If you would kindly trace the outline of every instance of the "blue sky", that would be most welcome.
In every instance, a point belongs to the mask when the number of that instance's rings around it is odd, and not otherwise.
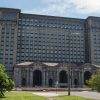
[[[45,15],[61,16],[68,17],[83,18],[85,18],[89,16],[100,16],[100,0],[0,0],[0,7],[4,7],[15,8],[21,9],[21,12],[26,13],[40,14]]]

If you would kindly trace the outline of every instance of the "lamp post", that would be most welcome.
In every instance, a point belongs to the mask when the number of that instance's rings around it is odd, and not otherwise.
[[[67,62],[69,62],[68,67],[68,96],[70,96],[70,83],[71,85],[70,80],[70,31],[68,31],[68,42],[69,54],[69,58],[68,56],[69,61]],[[67,49],[66,44],[66,32],[65,35],[65,64],[66,62],[66,47]]]
[[[68,30],[68,42],[69,54],[69,59],[68,72],[68,96],[70,96],[70,71],[71,73],[70,68],[70,32]]]
[[[72,35],[73,36],[75,34],[75,35],[80,35],[80,33],[72,33],[70,31],[68,31],[69,65],[68,65],[68,96],[70,96],[70,92],[72,91],[70,89],[71,88],[71,64],[70,64],[71,62],[70,62],[70,35]],[[66,38],[65,38],[65,43],[66,43]],[[65,37],[67,36],[65,35]],[[67,45],[65,44],[65,45]],[[66,46],[65,46],[66,47]],[[65,50],[66,50],[66,49]]]

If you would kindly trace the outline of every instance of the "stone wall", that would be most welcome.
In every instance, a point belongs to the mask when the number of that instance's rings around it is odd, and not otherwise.
[[[21,86],[30,87],[68,87],[68,77],[69,73],[68,68],[70,68],[70,77],[71,87],[83,87],[85,83],[84,78],[84,74],[85,76],[85,80],[86,78],[87,80],[88,76],[94,74],[92,73],[96,73],[97,68],[96,67],[91,65],[92,64],[86,64],[78,66],[74,64],[57,63],[56,65],[53,63],[52,62],[50,67],[50,63],[44,64],[46,63],[36,62],[35,62],[30,65],[16,65],[14,68],[14,80],[16,84],[17,87],[23,87]],[[85,75],[85,72],[86,72],[87,75]]]

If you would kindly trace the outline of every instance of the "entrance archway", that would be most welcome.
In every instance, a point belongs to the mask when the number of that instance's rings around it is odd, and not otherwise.
[[[22,83],[21,81],[22,86],[26,86],[26,79],[24,78],[22,78]]]
[[[68,82],[68,77],[66,71],[62,70],[59,74],[59,79],[60,87],[66,87],[66,86]]]
[[[78,79],[75,79],[74,82],[75,87],[78,87],[79,83],[78,84]]]
[[[35,70],[33,73],[33,86],[41,86],[42,84],[42,72],[39,70]]]
[[[85,72],[84,73],[84,84],[87,85],[86,80],[89,80],[92,74],[90,73],[92,72],[87,71]]]
[[[51,79],[49,79],[49,87],[52,87],[53,85],[53,80]]]

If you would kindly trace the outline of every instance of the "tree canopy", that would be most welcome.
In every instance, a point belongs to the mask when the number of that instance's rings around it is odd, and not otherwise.
[[[91,76],[91,77],[87,82],[89,87],[93,88],[92,89],[97,91],[100,92],[100,71],[96,74]]]
[[[4,93],[7,91],[11,91],[9,90],[13,89],[14,85],[14,83],[9,77],[5,71],[5,69],[4,65],[0,64],[0,97],[4,97]]]

